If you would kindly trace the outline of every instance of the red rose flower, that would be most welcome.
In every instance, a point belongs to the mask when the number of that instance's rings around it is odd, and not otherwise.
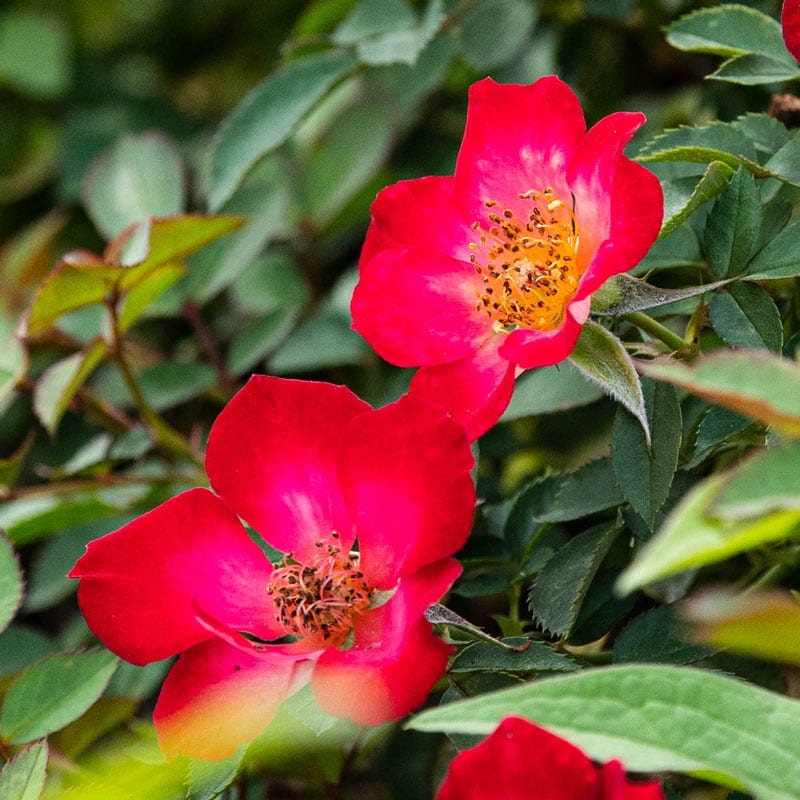
[[[563,739],[521,718],[509,717],[502,721],[496,730],[481,744],[455,756],[436,800],[491,800],[496,797],[505,800],[664,800],[658,783],[629,783],[622,766],[616,759],[597,768],[582,751]]]
[[[787,48],[792,55],[800,62],[800,0],[784,0],[782,7],[781,20],[783,38]]]
[[[182,653],[167,677],[153,715],[159,742],[166,755],[186,754],[203,759],[221,759],[260,733],[286,697],[310,681],[319,705],[328,713],[370,726],[403,716],[421,704],[445,668],[450,648],[434,634],[423,612],[446,592],[461,570],[452,554],[464,543],[470,528],[475,496],[470,473],[473,460],[465,433],[439,408],[410,397],[376,411],[341,386],[256,376],[234,397],[215,422],[207,446],[206,467],[214,492],[198,488],[177,496],[120,529],[91,543],[69,575],[80,579],[78,601],[91,629],[113,652],[138,665]],[[239,516],[286,555],[282,564],[273,565],[239,520]]]
[[[623,148],[645,119],[641,113],[616,113],[604,118],[587,132],[580,104],[568,86],[553,76],[529,85],[499,85],[487,78],[471,86],[465,133],[453,177],[428,177],[397,183],[381,191],[372,207],[372,219],[360,260],[360,279],[351,302],[353,325],[384,359],[400,366],[422,366],[412,381],[411,392],[445,405],[475,439],[496,421],[508,403],[517,371],[560,362],[570,354],[589,312],[591,294],[610,276],[633,268],[647,252],[659,232],[664,204],[658,178],[623,155]]]

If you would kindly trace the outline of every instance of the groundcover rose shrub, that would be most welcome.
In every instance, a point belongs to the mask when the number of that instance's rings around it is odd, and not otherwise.
[[[476,438],[494,424],[508,403],[517,371],[560,363],[571,353],[590,310],[591,296],[609,277],[634,268],[654,242],[662,221],[662,193],[657,177],[622,154],[625,146],[645,120],[641,113],[613,113],[587,131],[579,100],[565,83],[551,75],[529,86],[498,84],[488,77],[470,87],[467,121],[454,176],[408,180],[382,189],[371,209],[372,219],[360,260],[359,280],[351,305],[353,324],[382,357],[399,366],[419,366],[410,391],[444,405]]]
[[[167,756],[186,754],[205,759],[225,758],[262,731],[284,699],[309,682],[322,710],[370,726],[402,717],[421,704],[445,668],[451,648],[434,635],[423,611],[445,593],[461,570],[451,554],[463,544],[469,531],[473,509],[472,458],[464,432],[435,407],[410,397],[375,412],[343,386],[254,376],[218,416],[209,438],[206,467],[213,490],[197,489],[181,494],[115,532],[91,543],[69,575],[81,579],[77,597],[90,628],[113,652],[138,665],[182,653],[163,685],[153,716],[160,743]],[[238,520],[237,514],[285,556],[281,565],[273,565]]]

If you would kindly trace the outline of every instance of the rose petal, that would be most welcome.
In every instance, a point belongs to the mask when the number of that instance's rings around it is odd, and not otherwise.
[[[629,783],[622,765],[619,761],[613,760],[603,765],[600,770],[599,781],[601,788],[599,795],[600,800],[663,800],[663,794],[658,782],[640,783]]]
[[[800,1],[796,0],[784,0],[781,15],[781,21],[783,38],[787,48],[792,55],[800,62]]]
[[[582,325],[587,318],[590,304],[590,298],[578,303],[572,302],[568,307],[561,327],[550,331],[537,331],[518,329],[509,333],[500,349],[500,354],[524,369],[558,364],[571,354],[579,337]]]
[[[355,644],[347,650],[327,649],[317,663],[310,681],[320,708],[332,715],[349,719],[363,725],[375,725],[404,716],[422,704],[446,667],[451,648],[433,634],[431,625],[421,617],[423,610],[443,594],[459,574],[461,566],[453,559],[444,559],[403,580],[392,598],[383,606],[362,615],[355,624]]]
[[[525,219],[529,209],[519,201],[519,194],[532,190],[540,191],[550,187],[562,200],[570,197],[565,171],[586,128],[579,101],[570,88],[555,76],[540,79],[531,85],[499,85],[488,77],[470,87],[466,127],[455,171],[456,194],[465,204],[464,214],[469,221],[483,221],[486,215],[485,200],[495,200]]]
[[[354,291],[351,306],[354,329],[363,335],[383,358],[399,366],[445,363],[471,354],[491,333],[491,321],[476,309],[476,302],[482,291],[483,283],[470,264],[413,246],[405,250],[384,250],[362,265],[360,279]]]
[[[451,554],[462,547],[470,531],[475,500],[474,487],[470,472],[475,462],[464,430],[440,408],[406,395],[396,403],[353,420],[348,428],[340,462],[340,482],[350,513],[356,523],[360,554],[360,568],[371,586],[383,589],[394,587],[400,577]]]
[[[143,664],[173,655],[211,636],[210,632],[196,619],[196,606],[228,628],[245,631],[267,640],[281,634],[269,609],[266,588],[272,568],[260,548],[249,537],[238,520],[209,490],[195,489],[175,497],[109,535],[91,542],[68,576],[81,579],[78,591],[79,602],[90,629],[114,652],[132,663]]]
[[[339,490],[336,473],[336,458],[347,422],[370,408],[345,387],[324,383],[253,376],[220,414],[211,430],[206,455],[206,467],[212,486],[232,509],[263,535],[270,544],[285,552],[292,552],[299,561],[310,561],[317,552],[315,541],[331,542],[331,531],[338,531],[345,548],[353,541],[353,527]]]
[[[183,755],[205,760],[218,760],[233,754],[240,745],[251,740],[260,734],[275,715],[282,701],[308,682],[316,653],[288,654],[285,648],[249,654],[220,641],[212,640],[195,646],[183,654],[168,674],[154,710],[154,722],[160,747],[167,758]]]
[[[501,356],[498,352],[506,337],[496,334],[471,356],[451,363],[438,366],[423,367],[415,373],[411,383],[410,394],[440,405],[451,413],[455,421],[464,426],[470,440],[477,439],[497,422],[509,403],[513,392],[515,369],[514,363]]]
[[[437,795],[437,800],[484,800],[489,797],[497,797],[506,800],[530,800],[534,786],[536,800],[585,800],[596,797],[596,771],[587,757],[570,743],[521,718],[510,717],[503,720],[494,732],[478,746],[462,752],[453,759],[446,778]]]
[[[431,176],[392,184],[380,191],[371,207],[372,221],[367,234],[360,260],[362,266],[381,250],[413,247],[467,261],[470,255],[469,244],[473,239],[470,221],[460,216],[454,201],[454,178]]]

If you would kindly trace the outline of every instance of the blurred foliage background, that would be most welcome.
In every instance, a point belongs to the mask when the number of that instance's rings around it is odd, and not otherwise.
[[[0,7],[0,337],[7,343],[0,355],[0,522],[21,558],[28,589],[15,623],[0,638],[0,692],[20,670],[43,656],[91,642],[74,598],[74,584],[63,577],[86,544],[173,494],[204,481],[199,465],[206,434],[216,414],[252,371],[345,383],[375,405],[396,398],[407,385],[409,373],[387,366],[350,327],[348,306],[371,201],[380,188],[399,179],[452,172],[463,127],[468,85],[488,74],[501,82],[528,83],[555,72],[579,93],[589,124],[615,110],[643,110],[650,120],[637,142],[662,129],[767,110],[773,86],[736,86],[705,80],[719,59],[676,51],[666,43],[662,27],[689,11],[718,3],[693,0],[449,0],[441,6],[447,18],[440,33],[420,43],[418,56],[382,64],[379,56],[337,85],[311,112],[284,144],[256,166],[236,190],[211,207],[211,151],[222,122],[269,73],[338,39],[357,0],[11,0]],[[77,250],[99,253],[132,222],[145,216],[212,212],[242,216],[244,227],[202,248],[139,302],[126,333],[127,367],[135,374],[147,404],[189,446],[188,455],[171,446],[169,432],[155,442],[137,419],[137,401],[114,358],[85,361],[86,373],[53,379],[52,367],[89,348],[104,324],[102,302],[70,311],[29,339],[24,352],[9,342],[40,285],[66,252]],[[249,770],[284,776],[270,785],[268,797],[335,796],[342,772],[355,773],[350,797],[428,798],[452,750],[430,735],[381,730],[368,734],[320,721],[313,747],[308,747],[308,718],[289,708],[248,757]],[[238,762],[201,774],[184,762],[145,770],[158,757],[147,715],[165,668],[122,665],[102,699],[52,740],[63,762],[54,766],[70,797],[181,797],[185,786],[224,786]],[[587,386],[584,406],[532,418],[536,398],[522,399],[482,441],[479,494],[490,500],[508,496],[529,476],[582,464],[607,445],[616,405]],[[454,604],[472,620],[498,633],[498,607],[491,589],[505,579],[477,570]],[[423,26],[428,2],[386,2],[387,11]],[[264,797],[264,776],[240,780],[231,797]],[[745,4],[777,18],[779,0],[748,0]],[[471,554],[480,562],[480,535]]]

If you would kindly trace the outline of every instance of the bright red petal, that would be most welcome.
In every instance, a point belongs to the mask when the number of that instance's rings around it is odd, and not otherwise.
[[[800,0],[784,0],[782,8],[781,21],[784,41],[789,52],[800,62]]]
[[[645,121],[644,115],[636,113],[617,113],[605,117],[588,132],[580,144],[568,172],[571,188],[575,196],[575,210],[580,240],[578,259],[581,268],[586,270],[576,295],[576,301],[585,298],[611,276],[631,269],[642,259],[658,235],[663,215],[663,197],[659,181],[653,173],[623,156],[624,148],[634,133]]]
[[[664,797],[660,786],[657,782],[641,783],[631,783],[627,780],[624,769],[619,761],[614,760],[603,765],[600,771],[599,780],[601,787],[601,791],[598,795],[599,800],[663,800]]]
[[[376,725],[405,716],[424,702],[433,686],[443,673],[452,649],[433,634],[431,625],[421,617],[424,609],[441,597],[460,573],[460,565],[453,559],[444,559],[403,580],[389,602],[359,618],[356,625],[354,646],[346,650],[330,649],[325,651],[314,669],[311,684],[320,707],[331,715],[350,719],[362,725]]]
[[[470,474],[474,461],[464,430],[440,408],[406,395],[394,404],[355,419],[348,427],[340,464],[340,482],[350,513],[356,523],[360,554],[360,568],[371,586],[383,589],[393,588],[400,577],[453,553],[462,547],[470,531],[475,500],[475,490]]]
[[[455,173],[457,195],[465,205],[464,211],[470,222],[486,220],[485,201],[493,200],[518,213],[523,220],[530,213],[525,203],[520,204],[519,194],[532,190],[552,188],[558,197],[570,198],[565,171],[585,130],[585,123],[578,99],[567,85],[554,76],[540,79],[531,85],[499,85],[488,77],[470,87],[466,127]]]
[[[269,649],[258,654],[248,654],[223,642],[214,640],[197,645],[183,654],[167,676],[154,711],[154,722],[161,749],[168,758],[183,755],[205,760],[218,760],[230,755],[242,744],[258,736],[274,716],[281,702],[308,682],[316,654],[287,654],[284,649],[272,653]]]
[[[468,245],[475,238],[469,226],[471,221],[461,217],[456,209],[453,192],[455,180],[451,177],[425,177],[418,179],[398,182],[383,189],[377,196],[371,208],[372,220],[360,259],[362,267],[381,250],[415,248],[450,256],[457,259],[468,261],[470,253]]]
[[[132,663],[143,664],[170,656],[213,636],[196,618],[196,606],[226,627],[252,633],[267,640],[281,634],[269,609],[266,588],[272,567],[259,547],[250,539],[236,517],[213,494],[203,489],[194,489],[170,500],[113,533],[91,542],[69,575],[81,579],[78,591],[79,602],[90,629],[114,652]]]
[[[329,541],[331,532],[337,530],[345,547],[353,541],[353,527],[339,489],[336,473],[336,458],[347,422],[370,408],[345,387],[324,383],[253,376],[220,414],[211,430],[206,455],[206,468],[212,485],[226,504],[263,535],[270,544],[302,561],[312,559],[318,550],[313,543],[318,540]]]
[[[455,421],[464,426],[470,440],[477,439],[497,422],[510,401],[513,391],[515,372],[515,364],[499,355],[498,348],[504,340],[504,336],[494,336],[472,356],[447,364],[422,368],[415,373],[411,383],[410,394],[440,405],[451,413]]]
[[[510,717],[503,720],[495,731],[482,743],[457,755],[451,764],[446,778],[437,795],[437,800],[484,800],[494,797],[510,800],[585,800],[598,797],[596,790],[596,770],[584,753],[568,742],[521,718]]]
[[[355,288],[351,304],[353,326],[384,359],[399,366],[409,366],[446,363],[473,353],[491,333],[491,321],[476,309],[476,302],[482,291],[482,282],[470,264],[424,249],[413,247],[405,250],[384,250],[362,265],[359,283]]]
[[[588,298],[580,303],[571,303],[568,309],[561,327],[550,331],[536,331],[520,329],[509,333],[500,349],[501,355],[525,369],[556,364],[561,362],[571,354],[579,337],[582,325],[588,315],[590,302]]]

